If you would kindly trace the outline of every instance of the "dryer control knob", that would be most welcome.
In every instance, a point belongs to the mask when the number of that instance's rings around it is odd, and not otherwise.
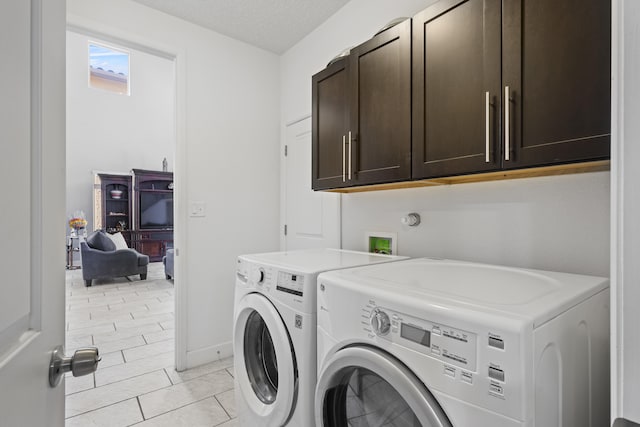
[[[255,269],[257,270],[252,270],[250,276],[251,281],[255,283],[261,283],[264,279],[264,271],[261,269]]]
[[[373,330],[378,336],[383,336],[389,333],[390,327],[390,320],[388,315],[380,309],[376,308],[372,313],[370,319],[370,323]]]

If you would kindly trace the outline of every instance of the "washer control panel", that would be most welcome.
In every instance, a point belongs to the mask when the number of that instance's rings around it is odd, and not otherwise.
[[[448,364],[472,371],[476,371],[477,355],[477,334],[442,324],[437,323],[380,307],[370,307],[369,326],[371,331],[381,338],[389,340],[393,342],[419,351]]]

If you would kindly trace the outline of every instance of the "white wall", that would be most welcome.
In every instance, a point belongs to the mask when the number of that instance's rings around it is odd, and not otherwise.
[[[322,70],[331,59],[346,48],[356,46],[370,38],[386,24],[393,19],[399,17],[411,17],[437,0],[352,0],[299,43],[288,50],[281,58],[281,103],[283,123],[287,123],[302,116],[311,114],[311,76]]]
[[[71,31],[67,31],[66,89],[67,93],[67,115],[66,119],[67,139],[67,168],[66,172],[67,186],[67,215],[71,215],[77,210],[83,210],[89,223],[87,228],[93,231],[93,171],[129,173],[132,168],[155,170],[162,170],[162,159],[167,158],[169,169],[173,171],[175,142],[175,82],[174,61],[122,46],[130,51],[130,71],[131,95],[126,96],[88,87],[88,41],[106,43],[101,40]]]
[[[343,195],[343,244],[346,248],[366,250],[364,235],[365,231],[381,231],[398,233],[398,254],[416,257],[423,256],[438,257],[596,275],[608,275],[609,257],[609,205],[609,172],[524,179],[412,189],[359,193]],[[417,227],[403,226],[400,221],[401,217],[411,212],[419,213],[423,222]]]
[[[278,248],[279,158],[279,58],[275,55],[145,7],[129,0],[67,0],[69,23],[177,55],[177,140],[175,173],[177,214],[176,245],[180,253],[176,260],[177,317],[185,319],[185,333],[177,332],[177,346],[180,354],[181,342],[186,339],[186,360],[183,367],[189,367],[231,354],[233,301],[236,257],[243,253],[272,251]],[[206,218],[188,218],[188,201],[202,201],[206,203]],[[183,355],[177,354],[179,368]]]
[[[609,172],[578,175],[526,179],[431,188],[398,190],[342,195],[342,218],[343,248],[364,250],[364,231],[398,232],[398,250],[401,255],[422,256],[438,256],[519,266],[601,275],[609,275]],[[283,55],[281,75],[282,94],[281,103],[281,125],[311,112],[311,76],[322,69],[333,56],[347,46],[358,44],[372,36],[383,24],[398,16],[411,16],[434,2],[429,0],[417,1],[352,0],[326,22]],[[413,230],[400,224],[400,216],[413,211],[420,212],[424,223]]]

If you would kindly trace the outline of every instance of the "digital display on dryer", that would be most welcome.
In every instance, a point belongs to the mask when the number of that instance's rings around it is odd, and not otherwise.
[[[422,345],[428,347],[430,347],[431,332],[415,326],[403,323],[401,323],[401,329],[400,333],[401,337]]]

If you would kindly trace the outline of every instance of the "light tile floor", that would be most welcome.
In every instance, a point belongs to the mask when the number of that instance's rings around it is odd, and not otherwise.
[[[165,279],[162,263],[150,263],[147,280],[141,281],[138,277],[94,281],[93,287],[85,287],[81,270],[66,271],[66,323],[66,354],[72,354],[78,347],[97,346],[102,357],[98,370],[92,375],[76,378],[66,374],[66,427],[89,426],[122,427],[134,425],[141,427],[217,426],[224,427],[237,427],[233,383],[233,362],[231,358],[221,360],[183,372],[176,372],[174,368],[174,282]]]

